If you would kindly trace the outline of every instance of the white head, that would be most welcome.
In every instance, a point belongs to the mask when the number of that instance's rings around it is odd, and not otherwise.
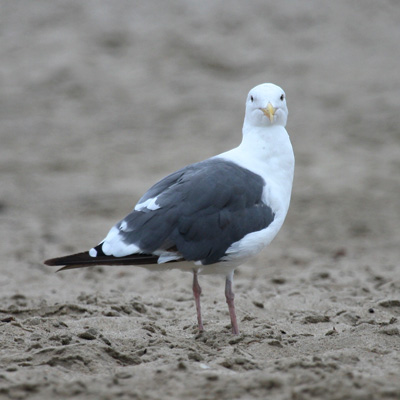
[[[278,125],[285,126],[287,121],[288,113],[286,102],[286,94],[280,87],[271,83],[265,83],[257,86],[250,90],[246,102],[245,125],[258,126],[265,126]]]

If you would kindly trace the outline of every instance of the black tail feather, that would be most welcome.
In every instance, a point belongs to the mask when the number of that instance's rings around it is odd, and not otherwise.
[[[160,257],[150,254],[134,254],[122,257],[118,257],[103,255],[99,255],[95,257],[91,257],[88,251],[74,254],[46,260],[44,264],[51,266],[65,266],[56,271],[88,267],[98,265],[142,265],[157,264],[158,258]]]

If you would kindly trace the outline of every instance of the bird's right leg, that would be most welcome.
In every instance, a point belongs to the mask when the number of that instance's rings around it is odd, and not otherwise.
[[[204,332],[204,328],[203,326],[201,312],[200,297],[202,290],[199,284],[198,279],[198,271],[194,269],[193,274],[193,285],[192,287],[195,300],[196,307],[197,313],[198,327],[200,332]]]

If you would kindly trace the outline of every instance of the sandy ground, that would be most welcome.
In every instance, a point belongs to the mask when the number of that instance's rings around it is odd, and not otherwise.
[[[400,9],[394,0],[280,2],[258,1],[90,1],[2,1],[0,7],[0,255],[0,399],[239,399],[400,399],[400,220],[400,74]],[[174,271],[157,274],[134,268],[110,267],[58,274],[41,263],[46,258],[87,249],[99,242],[115,222],[127,214],[145,189],[169,172],[236,146],[240,140],[245,98],[249,88],[270,80],[286,89],[290,113],[288,127],[294,147],[297,165],[291,208],[282,232],[268,249],[237,271],[235,282],[237,311],[242,333],[232,337],[223,293],[224,277],[201,276],[205,334],[197,335],[190,274]]]

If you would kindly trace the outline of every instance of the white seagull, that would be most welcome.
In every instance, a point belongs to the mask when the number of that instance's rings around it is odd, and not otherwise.
[[[198,281],[198,274],[226,274],[225,294],[229,310],[233,334],[239,334],[234,304],[234,294],[232,289],[234,269],[258,253],[274,239],[283,224],[289,208],[294,171],[294,155],[289,136],[285,128],[288,115],[285,92],[279,87],[268,82],[252,88],[247,96],[242,141],[238,147],[198,163],[189,165],[169,175],[150,188],[137,203],[133,211],[115,225],[98,245],[85,252],[47,260],[45,264],[53,266],[64,266],[62,270],[101,265],[134,265],[159,270],[174,268],[193,271],[193,292],[195,300],[199,330],[203,331],[200,303],[201,288]]]

